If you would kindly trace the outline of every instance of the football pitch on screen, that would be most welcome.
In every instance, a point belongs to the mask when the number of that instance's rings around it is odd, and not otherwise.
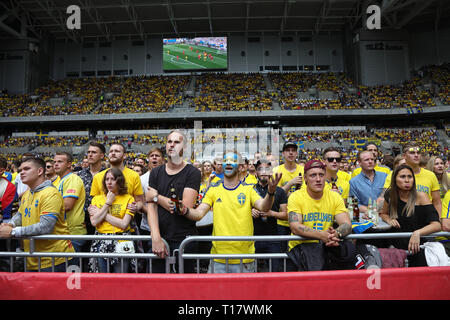
[[[200,46],[185,44],[169,44],[163,46],[164,53],[163,54],[163,70],[183,70],[198,69],[202,70],[213,69],[227,69],[227,53],[216,49]]]

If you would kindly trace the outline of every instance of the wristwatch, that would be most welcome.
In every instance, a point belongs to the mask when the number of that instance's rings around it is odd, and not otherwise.
[[[158,202],[158,194],[155,194],[157,195],[153,197],[153,203],[157,204]]]
[[[13,228],[11,231],[11,237],[15,237],[16,233],[16,230]]]

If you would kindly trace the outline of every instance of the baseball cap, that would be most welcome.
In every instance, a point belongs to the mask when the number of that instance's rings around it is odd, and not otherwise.
[[[297,144],[295,142],[291,141],[286,141],[283,146],[282,151],[285,151],[286,148],[293,147],[296,149],[298,148]]]
[[[260,159],[256,162],[255,167],[255,169],[259,169],[257,168],[262,164],[266,164],[270,166],[271,166],[271,162],[265,159]]]
[[[314,159],[307,162],[304,167],[304,173],[305,173],[309,170],[315,168],[320,168],[325,170],[325,165],[320,161],[316,159]]]

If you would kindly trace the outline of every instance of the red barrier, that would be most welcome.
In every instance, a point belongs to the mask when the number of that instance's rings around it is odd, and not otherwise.
[[[432,267],[428,268],[386,269],[285,273],[227,274],[212,275],[206,274],[195,275],[165,274],[128,274],[56,273],[0,273],[0,300],[14,300],[29,299],[74,300],[78,299],[89,300],[107,299],[136,300],[147,299],[170,300],[280,300],[319,299],[323,300],[354,299],[395,299],[408,300],[419,299],[450,300],[450,267]]]

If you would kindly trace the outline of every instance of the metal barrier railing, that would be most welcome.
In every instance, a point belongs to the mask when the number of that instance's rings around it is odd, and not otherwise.
[[[40,258],[52,258],[52,272],[55,268],[54,261],[55,258],[66,258],[65,263],[67,268],[69,264],[69,258],[79,258],[78,267],[82,270],[83,259],[96,258],[101,258],[106,259],[107,272],[110,273],[110,259],[115,258],[119,258],[121,261],[121,270],[124,271],[124,259],[136,259],[134,267],[136,274],[138,271],[138,260],[148,260],[149,271],[152,272],[152,260],[161,258],[152,253],[106,253],[84,252],[65,253],[59,252],[37,252],[35,249],[35,241],[38,240],[118,240],[145,241],[151,241],[151,236],[135,235],[41,235],[23,238],[11,238],[14,239],[21,240],[25,239],[30,240],[30,248],[29,252],[0,252],[0,258],[9,258],[10,272],[13,272],[14,266],[13,258],[38,258],[38,272],[41,268]],[[174,262],[174,257],[169,257],[165,259],[165,272],[170,274],[170,267]],[[168,252],[170,252],[170,248],[167,242],[163,238],[163,240]],[[28,271],[27,266],[26,259],[24,259],[24,271]]]
[[[79,258],[79,266],[82,270],[82,258],[102,258],[107,259],[116,258],[120,258],[123,272],[123,260],[136,258],[135,272],[138,272],[137,261],[141,259],[148,260],[151,274],[152,260],[161,258],[152,253],[105,253],[83,252],[66,253],[58,252],[35,252],[35,240],[121,240],[144,241],[151,241],[151,236],[125,235],[42,235],[19,239],[30,239],[30,252],[0,252],[0,258],[9,258],[10,266],[10,272],[14,271],[14,263],[13,258],[36,258],[49,257],[53,259],[52,267],[54,271],[54,258],[66,258],[66,268],[69,264],[69,258]],[[214,241],[280,241],[311,240],[298,236],[290,235],[280,236],[276,236],[188,236],[173,253],[165,258],[165,272],[170,273],[171,268],[177,261],[178,256],[179,273],[184,273],[184,260],[193,259],[197,259],[197,273],[199,273],[200,267],[200,260],[222,259],[226,261],[226,265],[228,265],[228,260],[235,259],[239,259],[242,272],[244,259],[269,259],[269,271],[272,271],[272,259],[283,259],[283,271],[286,271],[286,260],[289,256],[285,253],[265,253],[243,254],[214,254],[192,253],[185,253],[186,246],[195,241],[209,242]],[[363,239],[386,239],[407,238],[411,236],[412,232],[405,232],[401,233],[378,233],[356,234],[349,235],[344,239],[350,239],[354,240]],[[421,238],[450,237],[450,232],[438,232],[425,236]],[[163,239],[168,252],[170,252],[170,248],[167,242]],[[109,263],[106,264],[108,268],[107,272],[110,272]],[[27,272],[25,260],[24,267]]]
[[[226,261],[226,265],[228,265],[228,260],[235,259],[240,259],[240,270],[243,271],[243,259],[269,259],[269,271],[272,271],[272,259],[283,259],[283,271],[286,271],[286,260],[289,256],[285,253],[273,253],[237,254],[199,254],[185,253],[186,246],[192,242],[197,241],[272,241],[287,241],[312,240],[298,236],[290,235],[284,236],[189,236],[181,243],[179,248],[175,250],[178,254],[179,264],[179,272],[184,274],[184,259],[197,259],[197,271],[199,268],[199,261],[202,260],[222,259]],[[345,239],[353,240],[364,239],[389,239],[406,238],[411,237],[412,232],[399,232],[397,233],[378,233],[356,234],[348,235]],[[425,236],[421,236],[423,238],[450,237],[450,232],[438,232]]]

